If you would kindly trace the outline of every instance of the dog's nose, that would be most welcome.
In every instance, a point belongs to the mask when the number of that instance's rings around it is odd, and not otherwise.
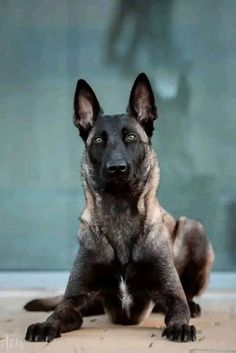
[[[128,168],[127,163],[123,160],[120,160],[116,161],[108,162],[106,165],[106,169],[108,173],[122,173],[126,172]]]

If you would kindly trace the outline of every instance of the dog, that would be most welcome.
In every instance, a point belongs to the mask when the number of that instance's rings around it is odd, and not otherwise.
[[[158,115],[151,84],[146,74],[142,73],[137,76],[132,88],[126,113],[117,115],[104,115],[94,92],[86,81],[78,79],[74,99],[74,122],[85,144],[85,150],[82,163],[82,176],[86,205],[80,217],[79,248],[69,279],[64,296],[49,299],[35,300],[27,304],[25,308],[29,310],[55,310],[45,322],[33,324],[28,327],[25,339],[29,341],[51,341],[63,333],[78,329],[82,326],[82,316],[99,314],[106,312],[113,323],[125,325],[135,325],[140,323],[153,311],[164,313],[166,327],[161,335],[172,341],[196,341],[196,328],[189,324],[190,318],[200,315],[201,307],[192,300],[206,287],[213,260],[214,254],[202,224],[198,221],[183,217],[176,220],[161,207],[156,197],[160,176],[157,157],[152,147],[151,140],[154,128],[154,122]]]

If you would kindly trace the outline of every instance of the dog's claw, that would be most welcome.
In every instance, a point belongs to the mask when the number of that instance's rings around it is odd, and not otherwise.
[[[175,323],[177,324],[173,324],[169,325],[164,331],[163,330],[162,337],[166,336],[166,338],[172,341],[182,342],[195,341],[196,339],[196,330],[194,326],[191,326],[187,324],[179,324]]]
[[[30,325],[27,330],[25,338],[27,341],[34,342],[50,342],[55,338],[60,337],[60,332],[58,328],[54,325],[50,323],[46,322],[42,322],[44,323],[38,323]]]

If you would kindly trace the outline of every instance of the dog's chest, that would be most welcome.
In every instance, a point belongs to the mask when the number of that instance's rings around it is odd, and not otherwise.
[[[106,237],[111,245],[114,251],[118,261],[122,264],[129,262],[132,255],[132,250],[135,243],[142,232],[142,217],[137,213],[133,212],[129,208],[122,210],[117,210],[115,206],[111,206],[109,210],[105,213],[103,218],[101,224],[100,228],[102,235]]]
[[[131,294],[126,282],[122,276],[120,276],[119,289],[119,295],[121,302],[122,309],[125,310],[127,315],[130,316],[130,311],[131,307],[133,304],[133,298],[132,294]]]
[[[145,294],[150,284],[150,273],[153,273],[152,268],[148,267],[141,263],[135,263],[131,262],[125,265],[120,264],[117,260],[109,264],[94,263],[87,273],[87,277],[90,281],[86,285],[93,291],[99,292],[104,303],[113,303],[112,304],[112,312],[116,308],[120,310],[129,318],[137,308],[137,304],[141,309],[147,306],[149,300],[146,294]],[[107,307],[107,304],[104,305]]]

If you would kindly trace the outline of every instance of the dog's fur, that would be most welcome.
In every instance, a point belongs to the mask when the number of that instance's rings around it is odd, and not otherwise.
[[[103,114],[98,101],[91,87],[83,80],[78,80],[74,101],[74,123],[79,130],[81,136],[85,143],[85,152],[82,164],[82,176],[86,201],[86,206],[80,218],[79,249],[69,280],[64,297],[32,301],[25,306],[29,310],[55,310],[45,322],[30,325],[26,334],[26,341],[51,341],[62,333],[80,328],[82,321],[82,315],[99,314],[105,310],[113,323],[124,324],[139,324],[152,310],[164,312],[167,326],[163,333],[168,339],[176,341],[188,341],[197,339],[194,326],[189,326],[190,315],[194,317],[200,314],[200,306],[193,302],[193,297],[199,294],[206,284],[213,259],[213,252],[201,223],[184,217],[180,217],[177,221],[160,206],[156,198],[156,193],[159,183],[159,169],[157,159],[151,145],[154,121],[157,117],[157,111],[150,82],[145,74],[140,74],[136,79],[132,89],[126,114],[108,116]]]

